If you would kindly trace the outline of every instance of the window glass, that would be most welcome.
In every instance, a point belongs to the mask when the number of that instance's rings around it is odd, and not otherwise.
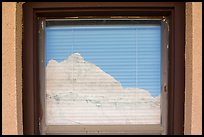
[[[45,103],[46,125],[129,125],[161,124],[161,109],[160,102],[162,79],[161,36],[161,26],[159,21],[122,20],[73,20],[53,21],[46,21],[45,36],[45,96]]]

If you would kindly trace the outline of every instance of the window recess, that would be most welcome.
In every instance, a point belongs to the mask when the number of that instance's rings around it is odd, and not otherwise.
[[[185,71],[184,62],[185,58],[184,54],[185,36],[185,3],[171,2],[150,2],[146,3],[140,2],[64,2],[60,3],[44,2],[40,3],[36,2],[28,2],[23,4],[23,47],[22,51],[23,85],[23,128],[24,134],[133,134],[162,134],[179,135],[184,133],[184,111]],[[138,117],[134,117],[136,110],[141,112],[145,110],[151,111],[156,102],[154,99],[160,100],[157,113],[148,113],[141,115],[143,113],[136,113]],[[82,90],[87,92],[69,93],[62,98],[53,94],[58,94],[60,89],[60,95],[64,94],[63,90],[69,91],[68,87],[75,91]],[[81,119],[80,105],[76,107],[72,106],[78,102],[82,101],[82,105],[88,104],[92,107],[84,107],[83,116]],[[135,88],[143,89],[149,98],[142,98],[136,94]],[[92,93],[91,86],[95,91],[97,86],[104,89],[99,92]],[[77,75],[80,70],[89,80],[83,80],[81,76]],[[95,67],[96,72],[88,67],[85,72],[83,65]],[[62,102],[66,99],[68,107],[62,109]],[[104,97],[98,94],[105,93],[104,90],[112,95]],[[141,106],[148,99],[151,105]],[[151,122],[153,114],[157,114],[154,121]],[[97,115],[90,114],[95,108]],[[47,94],[48,89],[52,89],[51,95]],[[66,116],[72,116],[72,122],[67,122],[70,117]],[[116,94],[113,89],[117,90],[121,94]],[[136,103],[136,98],[140,98],[141,100]],[[62,80],[70,81],[63,84]],[[131,113],[123,113],[131,110]],[[124,89],[129,91],[123,93]],[[107,111],[103,109],[112,108]],[[66,67],[62,67],[65,62]],[[99,72],[103,77],[99,77]],[[96,73],[91,73],[87,73],[91,71]],[[93,83],[97,85],[94,88]],[[160,92],[160,98],[157,96]],[[63,111],[67,113],[58,113]],[[46,70],[48,65],[49,71]],[[75,103],[71,102],[75,99]],[[56,104],[52,104],[54,100]],[[90,108],[89,112],[86,108]],[[115,113],[107,113],[111,111]],[[105,120],[101,120],[105,116]],[[120,110],[121,113],[116,113]]]

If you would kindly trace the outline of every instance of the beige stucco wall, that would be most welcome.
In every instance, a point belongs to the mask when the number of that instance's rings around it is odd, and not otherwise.
[[[2,5],[2,134],[22,134],[22,70],[22,64],[21,60],[22,52],[22,3],[10,2],[9,3],[3,2]],[[186,63],[185,62],[186,68],[186,78],[185,85],[186,83],[185,106],[185,134],[202,134],[202,76],[202,63],[201,65],[202,57],[202,3],[186,3],[186,47],[185,51]]]
[[[186,87],[185,96],[185,134],[202,134],[202,3],[200,2],[195,2],[191,3],[187,3],[186,6],[186,40],[185,55],[186,59],[185,66],[185,83]]]
[[[21,59],[22,51],[21,53],[22,47],[22,9],[21,4],[16,4],[16,2],[11,2],[7,3],[3,2],[2,5],[2,134],[22,134],[22,79],[22,64]]]

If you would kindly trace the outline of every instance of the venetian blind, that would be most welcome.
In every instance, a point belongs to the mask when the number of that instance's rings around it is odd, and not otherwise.
[[[111,125],[152,124],[160,124],[161,115],[160,106],[161,84],[161,28],[160,24],[150,23],[137,23],[140,21],[125,21],[113,24],[113,21],[103,21],[89,21],[87,24],[85,21],[66,23],[47,22],[45,33],[45,87],[46,97],[45,101],[46,121],[47,125]]]

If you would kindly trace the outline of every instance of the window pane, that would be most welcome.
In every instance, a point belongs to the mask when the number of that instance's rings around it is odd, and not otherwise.
[[[162,63],[161,62],[161,25],[158,23],[153,23],[128,20],[122,21],[100,20],[82,21],[47,21],[47,25],[45,31],[45,53],[46,71],[45,75],[46,103],[46,125],[96,125],[141,124],[160,124],[161,114],[160,106]]]

